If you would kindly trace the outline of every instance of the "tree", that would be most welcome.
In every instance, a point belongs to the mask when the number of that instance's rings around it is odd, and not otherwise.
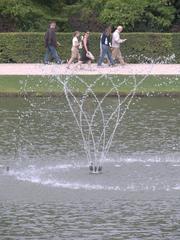
[[[145,25],[148,30],[155,31],[167,31],[171,26],[175,18],[175,16],[176,10],[174,6],[170,5],[168,5],[168,1],[167,0],[161,1],[163,0],[148,0],[148,3],[145,8],[144,11],[143,17],[145,18]]]
[[[107,1],[103,9],[100,14],[100,20],[105,23],[111,24],[115,26],[119,25],[123,25],[126,29],[127,30],[133,31],[134,29],[135,24],[141,17],[143,15],[144,9],[146,5],[146,0],[109,0],[111,1]]]
[[[169,6],[167,0],[161,1],[163,0],[110,0],[106,2],[106,3],[103,9],[100,14],[100,20],[105,23],[111,23],[114,25],[118,25],[120,24],[124,25],[127,31],[134,31],[142,29],[145,31],[160,31],[167,30],[171,25],[175,17],[175,11],[176,11],[174,6]]]
[[[0,8],[1,16],[13,19],[17,26],[17,29],[21,30],[26,31],[33,29],[41,29],[41,27],[45,21],[43,17],[44,17],[44,13],[43,12],[40,8],[36,8],[36,6],[31,3],[31,1],[24,0],[20,1],[16,0],[1,0],[0,3]]]
[[[120,24],[124,26],[126,31],[167,31],[171,29],[173,24],[180,25],[180,0],[20,0],[0,0],[0,19],[6,19],[15,23],[17,30],[26,31],[45,31],[49,21],[53,19],[57,21],[60,31],[70,31],[78,29],[82,31],[88,29],[91,31],[101,31],[105,26],[110,25],[116,26]]]
[[[169,0],[169,4],[175,7],[176,11],[174,22],[174,23],[179,30],[180,32],[180,0]]]

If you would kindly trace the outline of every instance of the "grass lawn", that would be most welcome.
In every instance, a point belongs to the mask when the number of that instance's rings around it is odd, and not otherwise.
[[[128,94],[136,85],[136,94],[148,95],[149,94],[159,95],[172,94],[176,94],[180,96],[180,76],[147,76],[149,77],[141,76],[121,76],[117,75],[99,76],[101,75],[93,76],[95,75],[89,76],[90,75],[86,76],[27,76],[0,76],[0,95],[12,95],[31,94],[35,95],[40,96],[51,94],[58,95],[62,95],[64,91],[63,87],[63,83],[66,82],[73,92],[79,94],[83,92],[87,89],[87,85],[91,85],[92,89],[97,94],[101,94],[109,92],[112,89],[111,95],[117,91],[123,94]]]

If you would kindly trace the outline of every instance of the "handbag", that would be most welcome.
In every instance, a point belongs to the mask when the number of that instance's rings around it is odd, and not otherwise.
[[[86,53],[86,57],[87,57],[92,60],[95,60],[95,58],[93,54],[89,51]]]

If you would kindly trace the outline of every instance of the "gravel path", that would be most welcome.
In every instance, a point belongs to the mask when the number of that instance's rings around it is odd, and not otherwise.
[[[108,75],[106,74],[129,75],[147,75],[145,74],[152,75],[180,75],[180,64],[128,64],[124,66],[116,65],[118,66],[110,67],[104,64],[102,67],[98,67],[96,64],[92,64],[90,69],[86,64],[82,65],[82,69],[78,69],[77,64],[72,64],[68,70],[67,68],[67,64],[58,65],[56,64],[47,65],[41,64],[0,64],[0,75],[78,75],[94,75],[101,74]]]

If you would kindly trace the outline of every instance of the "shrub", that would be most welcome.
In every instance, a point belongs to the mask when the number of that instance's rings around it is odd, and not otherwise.
[[[171,63],[180,63],[180,50],[179,46],[180,38],[180,33],[123,33],[121,38],[127,38],[127,41],[121,45],[121,49],[126,61],[130,63],[148,63],[152,62]],[[43,61],[45,51],[44,44],[44,33],[26,33],[0,33],[0,62],[3,63],[39,63]],[[71,53],[71,49],[72,33],[58,33],[57,36],[58,40],[63,46],[57,49],[62,59],[68,59]],[[97,59],[99,56],[99,33],[91,33],[90,38],[90,49]]]

